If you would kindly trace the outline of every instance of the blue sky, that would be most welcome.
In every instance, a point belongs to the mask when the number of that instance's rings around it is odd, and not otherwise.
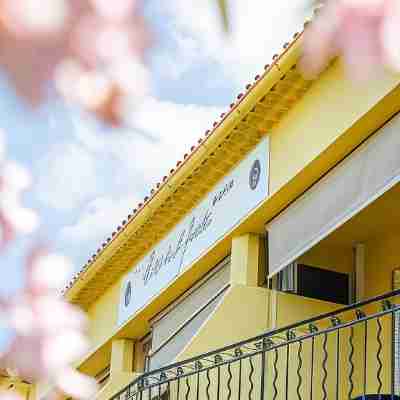
[[[213,1],[172,0],[166,1],[146,0],[145,13],[154,33],[155,45],[148,57],[148,64],[151,71],[152,87],[151,94],[129,117],[134,128],[112,131],[52,97],[41,109],[33,112],[15,97],[4,76],[0,80],[0,127],[7,132],[8,156],[19,161],[31,170],[34,178],[34,186],[24,196],[25,204],[36,209],[41,215],[41,228],[33,236],[22,238],[2,257],[3,277],[0,281],[1,292],[12,291],[21,284],[22,274],[20,265],[26,249],[38,240],[46,242],[54,249],[70,257],[78,270],[124,218],[161,178],[205,132],[233,100],[276,53],[282,51],[282,46],[302,25],[304,0],[285,0],[270,2],[263,0],[233,0],[229,1],[232,26],[232,34],[228,37],[221,34]]]

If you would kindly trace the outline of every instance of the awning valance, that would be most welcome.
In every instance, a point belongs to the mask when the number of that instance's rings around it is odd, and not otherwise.
[[[156,320],[151,322],[152,326],[152,352],[150,356],[150,369],[156,369],[172,362],[175,358],[184,348],[189,342],[218,305],[229,282],[230,272],[230,258],[226,258],[217,268],[216,266],[217,271],[212,273],[210,277],[190,294],[186,296],[175,305],[167,313]]]
[[[375,134],[359,147],[272,221],[267,225],[269,254],[269,276],[271,277],[300,256],[400,181],[400,115],[397,115]]]

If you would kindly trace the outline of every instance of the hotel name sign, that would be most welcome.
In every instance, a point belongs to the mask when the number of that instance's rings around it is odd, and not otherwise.
[[[131,270],[124,278],[122,283],[119,309],[118,324],[121,325],[143,308],[212,246],[233,228],[268,196],[269,164],[269,141],[267,136],[230,173],[224,177],[196,207],[160,242],[137,264]]]

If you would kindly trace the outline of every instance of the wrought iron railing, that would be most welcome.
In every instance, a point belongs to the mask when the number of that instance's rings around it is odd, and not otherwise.
[[[370,394],[395,397],[399,387],[398,372],[400,372],[397,355],[400,349],[400,307],[397,303],[400,297],[400,290],[351,305],[338,310],[285,327],[274,330],[253,338],[180,362],[146,373],[141,376],[112,398],[112,400],[189,399],[229,399],[314,400],[319,399],[328,400],[351,399]]]

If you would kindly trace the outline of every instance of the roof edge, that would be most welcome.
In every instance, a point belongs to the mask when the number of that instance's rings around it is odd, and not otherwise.
[[[161,199],[169,196],[177,185],[201,162],[208,147],[212,148],[222,140],[230,129],[249,112],[257,101],[280,80],[287,71],[296,64],[300,56],[300,52],[302,32],[293,35],[292,41],[284,44],[282,53],[273,55],[271,64],[265,65],[263,73],[255,76],[254,82],[246,85],[246,92],[238,95],[235,102],[230,104],[230,108],[226,113],[222,113],[219,121],[213,122],[213,128],[205,132],[204,138],[199,139],[197,145],[191,147],[191,154],[185,154],[183,161],[178,161],[175,169],[171,169],[169,176],[164,176],[162,180],[138,206],[121,224],[93,255],[87,263],[73,278],[63,292],[64,297],[69,301],[75,301],[80,291],[86,287],[88,282],[99,272],[107,261],[120,247],[130,232],[141,224],[152,210],[152,205]]]

